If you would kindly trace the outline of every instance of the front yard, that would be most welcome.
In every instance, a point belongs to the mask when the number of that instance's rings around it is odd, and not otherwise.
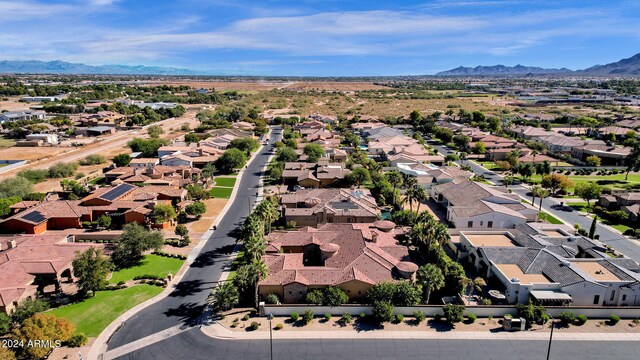
[[[209,190],[209,195],[213,197],[214,198],[222,198],[227,199],[231,196],[233,189],[232,187],[213,187],[213,188]]]
[[[131,308],[159,294],[164,288],[151,285],[137,285],[125,289],[110,291],[100,291],[93,297],[80,302],[54,309],[48,313],[68,320],[76,325],[78,332],[84,333],[89,337],[97,337],[111,322]]]
[[[145,256],[141,264],[128,268],[119,270],[113,272],[112,276],[109,280],[110,283],[115,284],[121,281],[125,282],[133,279],[137,276],[148,275],[153,275],[162,277],[166,277],[170,273],[175,275],[185,261],[178,259],[165,257],[157,255],[150,254]]]

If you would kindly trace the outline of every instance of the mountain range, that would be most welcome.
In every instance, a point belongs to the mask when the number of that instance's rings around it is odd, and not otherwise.
[[[132,75],[206,75],[206,72],[188,69],[169,67],[148,66],[136,65],[138,66],[118,65],[105,65],[95,66],[78,63],[73,63],[61,61],[47,61],[49,62],[31,60],[25,61],[0,61],[0,73],[61,74],[86,74],[105,75],[109,74]]]
[[[149,66],[138,65],[134,66],[124,65],[101,65],[97,66],[59,61],[39,61],[35,60],[17,61],[0,61],[0,73],[58,74],[82,74],[105,75],[113,74],[128,75],[215,75],[206,71],[171,67]],[[498,65],[488,66],[465,67],[461,66],[454,69],[437,73],[436,76],[501,76],[516,75],[520,76],[529,75],[570,75],[593,76],[640,76],[640,53],[629,58],[603,65],[598,65],[582,70],[572,70],[565,68],[544,68],[519,65],[513,66]]]
[[[546,74],[555,75],[560,74],[594,76],[604,76],[608,75],[615,76],[629,76],[640,75],[640,53],[629,58],[603,65],[598,65],[582,70],[578,70],[574,71],[566,68],[559,69],[522,66],[523,65],[510,66],[500,65],[488,66],[466,67],[461,66],[454,69],[437,73],[436,76],[471,76],[494,75],[542,75]]]

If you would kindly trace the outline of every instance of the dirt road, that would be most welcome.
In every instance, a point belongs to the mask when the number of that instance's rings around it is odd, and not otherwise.
[[[0,174],[0,179],[14,176],[19,172],[28,169],[45,169],[58,162],[73,162],[78,161],[91,154],[100,154],[105,155],[115,148],[124,148],[127,142],[136,137],[146,137],[147,133],[146,129],[152,125],[160,125],[163,129],[165,133],[162,137],[171,139],[177,137],[183,133],[179,130],[183,123],[188,123],[192,129],[198,124],[195,118],[197,111],[189,110],[182,117],[176,118],[171,118],[146,126],[141,129],[118,132],[111,136],[102,138],[98,141],[89,145],[44,159],[34,161],[30,161],[25,165],[7,172]],[[25,147],[23,151],[28,152],[31,148]]]

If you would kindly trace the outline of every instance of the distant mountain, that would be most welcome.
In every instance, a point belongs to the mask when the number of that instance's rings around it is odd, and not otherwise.
[[[0,61],[0,73],[36,73],[59,74],[94,74],[98,75],[103,74],[142,75],[206,75],[205,72],[187,69],[168,67],[145,66],[109,65],[94,66],[78,63],[73,63],[61,61],[51,61],[47,62],[31,60],[26,61]]]
[[[592,75],[640,75],[640,53],[629,58],[623,59],[619,61],[603,65],[597,65],[584,70],[578,71],[578,73]]]
[[[460,67],[450,70],[437,73],[438,76],[462,76],[485,75],[525,75],[532,74],[536,75],[545,74],[556,74],[571,73],[572,71],[566,68],[556,69],[549,69],[537,67],[531,67],[520,65],[513,66],[497,65],[492,66]]]

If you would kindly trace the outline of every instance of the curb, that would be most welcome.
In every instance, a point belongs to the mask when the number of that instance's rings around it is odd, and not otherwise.
[[[171,286],[167,286],[160,294],[139,304],[125,312],[108,325],[98,336],[91,347],[87,355],[87,359],[97,359],[105,354],[107,348],[106,344],[117,330],[126,323],[126,321],[145,308],[165,298],[174,290],[175,286],[179,282],[213,233],[214,229],[210,228],[200,239],[197,245],[192,249],[185,262],[171,282]],[[233,191],[224,207],[213,222],[211,226],[216,226],[226,214],[237,194],[245,169],[241,169],[236,177],[237,181],[234,185]],[[252,156],[247,163],[251,163],[264,146],[263,144]]]
[[[550,335],[549,331],[539,332],[524,331],[520,332],[502,332],[492,333],[488,331],[453,331],[445,332],[420,330],[404,331],[391,331],[377,330],[367,331],[345,330],[318,331],[306,330],[296,330],[294,331],[285,331],[273,332],[279,339],[337,339],[344,340],[351,339],[355,340],[362,339],[411,339],[434,340],[511,340],[548,341]],[[565,341],[640,341],[640,333],[572,333],[554,332],[554,340]],[[199,330],[205,335],[211,338],[229,340],[269,340],[269,331],[236,332],[230,330],[218,323],[203,327]]]

